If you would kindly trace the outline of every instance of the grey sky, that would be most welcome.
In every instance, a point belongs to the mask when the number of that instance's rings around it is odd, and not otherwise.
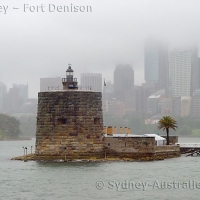
[[[64,77],[69,61],[75,72],[75,77],[80,78],[80,73],[85,72],[89,72],[102,73],[106,80],[113,80],[113,73],[116,64],[122,63],[131,64],[135,72],[135,83],[139,85],[144,81],[144,65],[143,56],[144,40],[148,37],[153,37],[165,40],[171,48],[184,44],[195,43],[199,45],[198,41],[200,37],[200,1],[196,0],[130,0],[74,0],[72,1],[62,0],[1,0],[0,6],[9,6],[6,14],[0,13],[0,53],[1,57],[0,62],[0,80],[10,87],[12,83],[23,84],[29,83],[29,97],[36,97],[39,90],[39,78],[44,77],[54,77],[59,76]],[[32,13],[23,11],[23,4],[35,5],[34,6],[43,4],[47,7],[50,4],[70,6],[72,4],[77,6],[86,5],[92,6],[92,12],[73,12],[59,13],[55,12],[49,13],[48,9],[44,12]],[[13,10],[12,7],[18,7],[20,10]]]

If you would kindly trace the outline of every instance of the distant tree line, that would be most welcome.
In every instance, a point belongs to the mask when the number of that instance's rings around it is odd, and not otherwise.
[[[118,118],[108,114],[104,117],[104,125],[107,126],[117,126],[118,129],[121,125],[123,127],[127,127],[131,128],[131,133],[136,134],[150,134],[152,133],[161,135],[165,135],[165,131],[159,130],[158,131],[157,124],[145,124],[145,119],[143,118],[137,118],[131,115],[126,115],[120,118]],[[172,130],[170,131],[170,135],[189,136],[200,136],[200,119],[195,119],[188,117],[184,117],[172,116],[177,122],[178,128],[176,131]]]
[[[18,120],[15,118],[4,114],[0,114],[0,138],[18,138],[21,132],[20,129],[20,124],[19,120]]]

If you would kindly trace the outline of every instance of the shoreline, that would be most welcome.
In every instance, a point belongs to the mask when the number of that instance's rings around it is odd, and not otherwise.
[[[124,157],[125,158],[120,158],[116,157],[116,158],[111,157],[103,158],[91,158],[77,159],[79,158],[73,159],[63,159],[63,156],[59,157],[61,158],[51,159],[47,156],[37,156],[33,154],[29,154],[26,156],[20,156],[12,158],[11,160],[20,161],[25,161],[23,162],[31,161],[48,162],[57,163],[70,162],[68,163],[75,162],[117,162],[115,161],[122,162],[141,162],[156,161],[163,160],[167,159],[181,157],[179,156],[165,155],[161,155],[149,157],[143,157],[136,159],[132,158],[128,158]]]

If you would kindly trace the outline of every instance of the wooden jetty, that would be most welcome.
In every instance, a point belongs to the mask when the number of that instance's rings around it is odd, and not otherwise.
[[[186,157],[189,156],[200,156],[200,150],[196,150],[192,149],[188,152],[187,153]]]
[[[180,153],[182,154],[186,154],[186,156],[200,156],[200,143],[177,143],[175,144],[180,146]]]

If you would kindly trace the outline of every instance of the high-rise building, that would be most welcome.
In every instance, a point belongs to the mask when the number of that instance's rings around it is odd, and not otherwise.
[[[130,65],[117,65],[114,72],[114,93],[115,97],[123,102],[124,102],[125,98],[125,91],[127,91],[131,90],[134,86],[134,71]]]
[[[28,84],[17,84],[19,85],[15,84],[13,87],[15,86],[16,87],[19,89],[19,93],[21,100],[22,103],[25,103],[27,101],[28,97]]]
[[[23,104],[27,102],[28,98],[28,84],[22,84],[16,85],[18,84],[13,84],[12,89],[11,87],[5,95],[3,105],[3,112],[9,114],[10,114],[14,113],[19,112],[20,108]]]
[[[148,116],[152,116],[158,114],[158,113],[160,114],[161,113],[161,109],[159,105],[161,100],[161,99],[165,97],[165,90],[164,89],[157,91],[157,92],[150,95],[147,100],[147,106],[146,104],[147,110],[147,114]]]
[[[170,53],[169,63],[170,69],[170,73],[171,89],[171,93],[172,97],[190,96],[191,92],[191,74],[192,64],[191,59],[192,61],[192,55],[190,51],[184,51],[182,52],[178,51],[174,51]]]
[[[81,88],[84,89],[91,89],[92,91],[101,92],[102,92],[102,74],[96,73],[82,73],[81,76],[81,85],[80,90]]]
[[[1,82],[0,83],[0,112],[3,112],[3,104],[4,100],[7,90],[7,88],[5,84]]]
[[[198,89],[200,89],[200,57],[198,57]]]
[[[145,116],[146,108],[146,99],[148,95],[145,96],[144,88],[141,86],[134,86],[134,97],[135,109],[134,116],[138,118],[143,117]]]
[[[156,90],[158,90],[165,89],[166,95],[167,97],[169,93],[169,72],[168,53],[168,46],[156,40],[151,39],[147,39],[145,45],[145,50],[144,59],[145,65],[144,69],[145,75],[145,82],[148,83],[154,83],[155,85]]]
[[[184,117],[189,116],[191,112],[191,97],[187,96],[188,97],[183,97],[183,96],[181,97],[173,97],[172,100],[172,111],[175,116],[179,116]]]
[[[198,90],[196,90],[193,94],[192,98],[192,102],[191,111],[192,117],[196,118],[200,118],[200,89]]]
[[[135,114],[135,107],[136,109],[135,102],[135,88],[133,87],[132,89],[125,91],[125,102],[124,100],[125,106],[125,113],[131,115]]]
[[[123,117],[125,114],[125,107],[124,103],[115,98],[111,99],[108,103],[107,110],[104,116],[105,118],[107,115],[107,114],[111,116],[113,116],[119,118]]]
[[[174,50],[172,53],[171,51],[169,59],[170,65],[170,71],[171,91],[172,97],[185,96],[193,96],[193,93],[200,88],[199,82],[200,74],[200,67],[198,63],[198,51],[197,47],[193,46],[194,47],[189,47],[179,50]]]
[[[62,90],[63,88],[62,82],[62,78],[58,77],[54,78],[40,78],[40,92],[42,92],[50,90]]]
[[[199,85],[199,77],[200,79],[199,73],[198,58],[198,48],[195,46],[194,46],[189,49],[189,50],[191,54],[191,83],[190,96],[192,96],[195,90],[196,90],[200,88]]]

